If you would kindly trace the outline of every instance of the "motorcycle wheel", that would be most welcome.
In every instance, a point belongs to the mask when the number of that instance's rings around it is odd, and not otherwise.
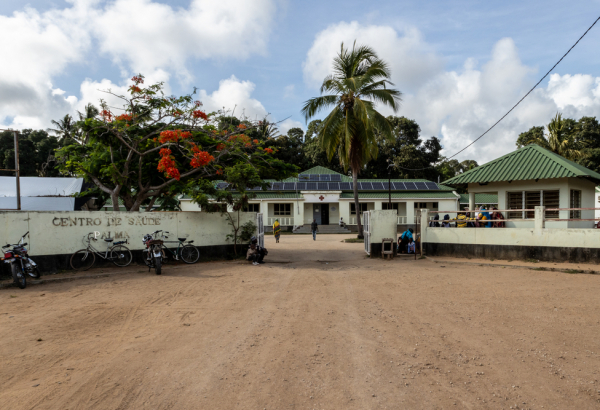
[[[23,276],[23,273],[19,268],[16,263],[11,264],[12,276],[15,283],[20,289],[24,289],[26,286],[26,279],[24,274]]]
[[[154,262],[156,275],[161,275],[161,257],[154,257]]]

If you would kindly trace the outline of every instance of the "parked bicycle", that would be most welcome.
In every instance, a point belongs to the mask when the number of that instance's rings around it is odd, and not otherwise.
[[[186,238],[178,238],[177,237],[178,241],[167,241],[163,239],[168,239],[171,233],[167,231],[164,231],[162,236],[163,242],[163,248],[166,252],[165,253],[165,257],[168,258],[167,251],[175,261],[179,261],[180,260],[188,264],[192,264],[198,261],[200,254],[197,248],[193,244],[193,240],[186,242]],[[178,243],[177,247],[174,251],[165,246],[164,243]]]
[[[162,260],[164,255],[163,246],[163,241],[155,238],[162,231],[160,230],[152,233],[144,235],[143,242],[146,247],[143,251],[143,257],[144,261],[150,270],[150,269],[154,268],[157,275],[161,275],[162,264]]]
[[[40,274],[39,270],[35,262],[29,258],[27,250],[25,247],[28,244],[24,241],[30,232],[25,233],[17,244],[9,244],[2,246],[3,258],[4,263],[10,263],[12,276],[15,283],[19,288],[24,289],[26,286],[26,275],[35,278],[39,278]]]
[[[132,261],[132,255],[129,249],[122,244],[128,243],[127,240],[115,242],[111,247],[110,243],[113,242],[113,238],[107,238],[103,240],[106,242],[107,248],[104,255],[91,244],[91,241],[97,241],[93,232],[87,235],[87,247],[76,252],[72,256],[70,260],[71,267],[75,270],[86,271],[95,263],[95,255],[105,260],[111,261],[116,265],[122,267],[128,266]]]

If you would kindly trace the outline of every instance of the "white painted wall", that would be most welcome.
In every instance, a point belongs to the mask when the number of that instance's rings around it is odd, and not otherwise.
[[[381,243],[382,239],[387,238],[397,239],[397,215],[395,210],[374,210],[370,212],[370,221],[371,243]]]
[[[80,211],[52,212],[0,212],[0,244],[16,243],[25,232],[29,231],[28,248],[32,256],[39,255],[69,254],[85,247],[83,239],[91,232],[98,232],[99,241],[91,243],[101,252],[107,248],[102,238],[110,237],[119,240],[129,239],[127,247],[133,250],[143,248],[142,239],[143,235],[159,230],[172,232],[170,239],[174,240],[178,237],[193,239],[196,246],[208,246],[228,244],[225,236],[231,232],[226,217],[217,213],[193,212],[158,212],[146,213],[99,211],[90,212]],[[256,222],[256,213],[240,213],[241,224],[250,221]]]

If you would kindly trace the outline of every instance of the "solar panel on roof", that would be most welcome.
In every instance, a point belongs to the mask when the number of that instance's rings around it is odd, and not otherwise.
[[[299,181],[308,181],[310,180],[310,176],[307,174],[299,174],[298,179],[299,177]]]
[[[296,183],[293,183],[287,182],[283,184],[283,190],[295,190],[296,188]]]
[[[388,182],[383,182],[382,185],[383,183],[383,188],[384,190],[388,190],[389,189],[388,186],[389,186]],[[392,187],[393,189],[393,186]]]
[[[359,185],[359,189],[362,190],[373,190],[372,185],[370,182],[360,182]]]
[[[312,175],[309,175],[310,179],[310,181],[319,181],[319,175],[314,174],[310,174]]]
[[[225,182],[221,182],[217,184],[216,188],[220,190],[225,189],[229,186],[229,184]]]
[[[296,189],[299,190],[306,190],[306,187],[307,183],[305,182],[298,182],[296,185]]]
[[[415,182],[415,184],[418,190],[427,190],[427,186],[425,182]]]
[[[383,190],[384,188],[384,186],[382,182],[372,182],[373,190]]]
[[[416,190],[417,188],[414,182],[404,182],[406,189],[411,190]]]
[[[331,180],[332,181],[341,181],[341,175],[337,174],[332,174],[331,176],[330,174]]]
[[[406,190],[404,183],[400,182],[393,182],[392,185],[393,189],[396,190]]]
[[[315,182],[309,182],[305,184],[307,185],[306,188],[308,190],[317,190],[317,183]]]
[[[439,187],[436,183],[432,182],[428,182],[424,183],[426,184],[428,190],[438,190],[439,188]]]
[[[351,190],[352,188],[352,184],[348,182],[341,182],[340,185],[340,189],[343,190]]]
[[[271,184],[271,189],[274,190],[282,190],[283,188],[283,183],[277,182]]]
[[[328,183],[326,182],[318,182],[317,185],[317,189],[320,190],[328,190]]]
[[[340,183],[338,182],[330,182],[328,183],[329,187],[329,190],[339,190]]]
[[[330,175],[326,174],[319,175],[320,177],[320,181],[329,181],[331,180]]]

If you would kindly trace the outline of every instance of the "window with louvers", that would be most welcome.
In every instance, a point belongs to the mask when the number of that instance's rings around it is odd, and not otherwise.
[[[534,208],[541,205],[541,191],[531,191],[529,192],[525,192],[525,209],[531,209],[531,211],[526,211],[525,213],[527,219],[531,219],[535,218],[535,213]]]
[[[570,207],[573,208],[581,208],[581,191],[577,190],[571,190],[570,193]],[[570,218],[573,219],[580,219],[581,217],[581,211],[579,210],[574,210],[570,211]]]
[[[546,209],[559,208],[559,189],[554,191],[543,191],[543,204]],[[550,219],[555,219],[559,218],[559,211],[545,211],[545,218]]]
[[[509,192],[507,200],[508,209],[522,209],[523,203],[523,192]],[[523,216],[521,211],[516,212],[508,212],[508,219],[522,219]]]

